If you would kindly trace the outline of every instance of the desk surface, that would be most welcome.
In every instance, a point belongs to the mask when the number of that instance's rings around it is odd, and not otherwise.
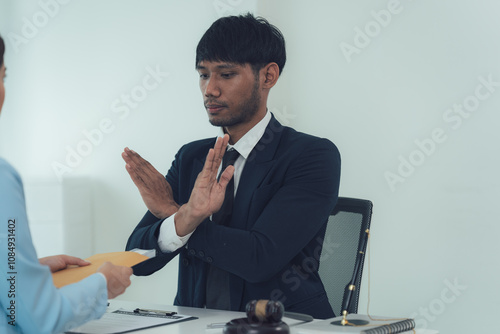
[[[142,334],[168,333],[171,334],[196,334],[200,333],[213,334],[222,334],[222,328],[217,328],[209,329],[206,325],[217,323],[223,324],[232,319],[245,317],[245,313],[196,308],[161,305],[141,302],[141,303],[117,300],[111,300],[107,311],[113,311],[120,308],[129,309],[141,308],[158,309],[174,311],[180,314],[193,316],[199,319],[156,327],[135,331],[133,333]],[[290,325],[291,333],[292,334],[332,333],[332,330],[326,330],[318,329],[318,324],[321,320],[316,320],[312,323],[304,324],[298,321],[290,319],[284,319],[285,322]],[[438,334],[438,332],[433,330],[422,330],[420,329],[415,331],[418,334]]]

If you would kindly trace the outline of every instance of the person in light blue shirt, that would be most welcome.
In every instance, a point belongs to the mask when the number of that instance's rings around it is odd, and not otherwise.
[[[18,333],[39,334],[64,332],[91,320],[100,318],[106,310],[108,298],[113,298],[123,293],[130,283],[131,268],[106,263],[99,268],[98,272],[76,283],[57,289],[53,283],[51,273],[63,269],[68,265],[77,265],[82,266],[90,264],[82,259],[65,255],[58,255],[38,259],[32,241],[27,218],[22,180],[15,169],[6,161],[0,157],[0,266],[1,270],[0,283],[0,334]],[[6,71],[3,59],[5,44],[0,36],[0,113],[2,108],[5,95],[4,80]]]

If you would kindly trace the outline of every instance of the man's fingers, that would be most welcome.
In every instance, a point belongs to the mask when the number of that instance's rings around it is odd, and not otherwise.
[[[140,158],[140,155],[136,152],[132,150],[127,147],[125,147],[123,153],[127,156],[134,157],[139,156]]]
[[[226,134],[222,137],[217,139],[216,145],[214,147],[215,156],[214,157],[214,162],[218,168],[226,151],[229,140],[229,136]]]
[[[139,154],[132,150],[125,148],[124,152],[122,153],[122,157],[126,163],[125,167],[130,175],[134,181],[144,181],[144,178],[151,179],[159,173],[148,161],[142,158]]]
[[[219,185],[224,189],[225,189],[227,185],[233,176],[234,174],[235,169],[234,166],[230,165],[224,170],[224,171],[221,176],[219,181]]]
[[[145,168],[151,169],[152,165],[146,160],[139,155],[139,154],[132,150],[130,150],[127,146],[122,153],[122,157],[125,161],[127,164],[140,167]]]
[[[202,173],[206,174],[210,174],[213,172],[214,166],[214,149],[209,149],[209,151],[207,154],[207,155],[204,166],[202,170]]]
[[[126,164],[126,169],[129,174],[129,175],[136,186],[139,186],[145,183],[143,179],[138,172],[136,168],[135,168],[129,164]]]
[[[213,148],[209,150],[205,162],[204,166],[203,171],[210,174],[211,177],[216,177],[218,169],[221,163],[224,154],[226,150],[229,139],[229,137],[227,134],[222,137],[217,138],[216,142]]]
[[[222,146],[225,151],[225,149],[226,147],[229,142],[229,136],[230,135],[226,134],[222,137]]]
[[[135,152],[136,151],[131,150],[127,147],[126,146],[124,150],[122,153],[122,158],[127,162],[137,158],[139,156],[140,158],[140,155]]]
[[[223,143],[222,142],[224,137],[218,137],[216,140],[216,142],[214,146],[214,150],[217,152],[219,151]]]
[[[137,154],[134,154],[133,151],[131,151],[127,146],[124,150],[121,155],[123,159],[126,163],[125,167],[126,167],[129,172],[133,171],[136,169],[137,159]]]

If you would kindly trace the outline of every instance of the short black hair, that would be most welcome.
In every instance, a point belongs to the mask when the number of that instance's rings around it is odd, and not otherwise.
[[[261,17],[255,17],[249,13],[245,15],[223,17],[214,22],[201,38],[196,50],[196,68],[203,61],[215,61],[230,62],[240,64],[249,64],[256,73],[268,63],[274,62],[278,65],[280,75],[284,67],[286,60],[285,40],[280,30]]]
[[[0,66],[2,66],[4,62],[4,58],[5,46],[4,42],[1,36],[0,37]]]

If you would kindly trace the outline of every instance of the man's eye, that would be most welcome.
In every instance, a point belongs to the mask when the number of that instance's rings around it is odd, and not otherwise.
[[[224,78],[230,78],[236,74],[234,73],[230,72],[232,73],[223,73],[220,75]]]

